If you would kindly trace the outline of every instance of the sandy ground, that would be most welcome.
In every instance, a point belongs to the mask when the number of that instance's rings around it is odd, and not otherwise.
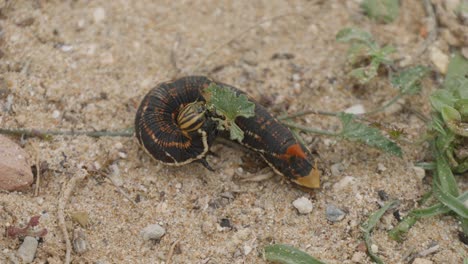
[[[402,13],[397,21],[388,25],[376,24],[361,13],[357,1],[279,1],[46,1],[2,1],[0,24],[2,33],[0,66],[3,94],[0,101],[5,102],[7,95],[13,95],[13,106],[10,112],[0,112],[0,126],[45,129],[119,130],[131,127],[139,101],[156,83],[189,74],[203,74],[238,87],[264,103],[275,113],[308,109],[340,111],[359,103],[371,110],[398,93],[386,82],[374,82],[364,87],[355,87],[346,76],[346,45],[335,42],[335,33],[347,26],[361,27],[373,33],[380,44],[393,43],[398,49],[398,55],[413,64],[420,63],[430,65],[426,54],[420,58],[411,57],[423,41],[419,33],[426,21],[424,9],[418,1],[403,1]],[[57,204],[65,185],[82,170],[105,169],[113,163],[115,186],[105,177],[91,173],[77,185],[65,212],[69,233],[76,229],[82,230],[88,245],[86,253],[72,253],[73,263],[163,263],[176,240],[171,263],[265,263],[262,257],[262,247],[271,243],[291,244],[328,263],[351,263],[353,257],[361,263],[372,263],[363,253],[360,225],[378,206],[380,190],[401,201],[399,210],[403,216],[430,187],[430,179],[417,177],[413,164],[428,157],[427,146],[402,144],[405,156],[401,159],[360,145],[322,136],[306,135],[307,144],[319,155],[324,169],[322,189],[306,192],[286,183],[279,175],[257,182],[245,182],[241,178],[261,174],[266,166],[253,153],[224,144],[216,144],[212,150],[220,156],[208,158],[216,171],[211,173],[197,163],[175,168],[160,165],[150,159],[137,145],[134,138],[100,138],[57,136],[48,140],[33,138],[19,141],[30,155],[31,165],[37,160],[44,165],[38,195],[32,190],[21,193],[0,192],[0,263],[16,251],[21,242],[5,238],[5,226],[23,224],[33,215],[42,215],[40,226],[47,228],[49,233],[40,243],[34,263],[63,263],[66,244],[57,222]],[[408,263],[404,259],[409,253],[422,251],[436,242],[440,247],[438,251],[424,258],[435,263],[460,263],[468,248],[457,238],[459,228],[455,219],[448,216],[428,218],[417,223],[402,243],[393,242],[385,233],[398,222],[391,213],[386,215],[373,234],[380,255],[388,263]],[[425,126],[416,116],[399,105],[373,118],[378,121],[403,130],[408,140],[416,141]],[[429,114],[428,95],[435,89],[436,77],[426,81],[421,94],[401,101],[424,113]],[[312,115],[301,120],[305,125],[332,130],[339,129],[338,120]],[[139,231],[150,224],[161,224],[167,231],[160,241],[144,242]],[[309,215],[299,215],[291,202],[303,195],[313,201],[314,209]],[[325,207],[332,203],[348,213],[342,221],[333,223],[326,220]],[[74,212],[87,212],[90,223],[82,228],[68,216]],[[342,168],[339,173],[330,174],[332,164]],[[230,227],[221,227],[222,219],[229,219]]]

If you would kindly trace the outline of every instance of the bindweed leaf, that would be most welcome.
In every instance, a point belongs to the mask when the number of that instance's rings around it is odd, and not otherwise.
[[[379,149],[389,153],[396,156],[401,157],[402,155],[402,150],[398,145],[381,134],[380,130],[355,121],[354,115],[345,113],[341,113],[337,116],[340,118],[343,127],[341,132],[337,134],[345,139],[352,141],[357,141]]]
[[[274,245],[270,245],[265,247],[265,258],[270,261],[277,263],[286,264],[326,264],[318,260],[306,253],[289,245],[276,244]]]
[[[234,140],[242,141],[244,137],[244,133],[235,123],[235,119],[240,116],[248,118],[255,116],[255,104],[249,100],[245,94],[235,94],[237,93],[227,87],[219,86],[213,83],[205,89],[207,104],[207,108],[211,111],[215,111],[217,115],[222,116],[225,120],[217,119],[225,129],[229,130],[231,139]]]

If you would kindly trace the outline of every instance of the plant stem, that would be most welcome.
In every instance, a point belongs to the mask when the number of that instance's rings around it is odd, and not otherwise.
[[[288,122],[284,122],[285,125],[289,127],[294,128],[307,132],[323,135],[333,136],[337,136],[338,135],[337,133],[324,130],[317,129],[304,126],[294,123]]]
[[[0,128],[0,134],[15,135],[19,136],[36,137],[48,137],[58,135],[62,135],[77,136],[84,135],[92,137],[100,137],[104,136],[115,137],[129,137],[133,136],[133,129],[130,129],[118,131],[82,131],[64,130],[66,131],[58,130],[50,130],[28,129],[12,129]]]

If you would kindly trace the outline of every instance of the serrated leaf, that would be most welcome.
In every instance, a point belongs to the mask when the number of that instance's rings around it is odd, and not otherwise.
[[[361,5],[366,14],[370,17],[380,22],[389,23],[393,21],[398,17],[399,13],[399,0],[364,0]]]
[[[277,263],[286,264],[326,264],[314,258],[308,254],[300,250],[288,245],[278,244],[273,245],[265,246],[265,258],[270,261]]]
[[[416,66],[404,70],[400,72],[395,76],[391,77],[391,82],[393,86],[398,88],[404,94],[414,94],[420,91],[420,82],[423,77],[429,72],[429,68],[422,66]]]
[[[340,113],[338,116],[341,121],[343,126],[342,130],[338,135],[348,140],[353,141],[357,141],[379,149],[389,153],[396,156],[401,157],[402,153],[401,149],[398,145],[381,134],[380,130],[373,128],[361,123],[354,121],[354,115],[345,113]]]
[[[380,64],[381,63],[389,64],[393,61],[387,56],[389,55],[395,52],[396,52],[396,48],[390,45],[387,45],[382,48],[378,48],[372,51],[371,55],[376,62],[376,63]]]
[[[236,94],[236,92],[227,87],[217,85],[213,83],[203,91],[209,95],[206,96],[207,102],[207,108],[226,119],[220,124],[230,131],[230,139],[235,140],[242,141],[244,137],[244,133],[235,123],[235,119],[240,116],[248,118],[255,116],[255,104],[249,100],[245,94]]]
[[[365,44],[371,48],[374,48],[376,44],[375,43],[372,36],[369,32],[360,29],[354,28],[346,28],[339,31],[336,36],[336,40],[339,42],[349,43],[354,41],[359,42]]]

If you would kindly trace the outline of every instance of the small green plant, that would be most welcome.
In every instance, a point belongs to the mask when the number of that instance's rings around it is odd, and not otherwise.
[[[435,161],[425,167],[433,169],[433,185],[430,194],[437,200],[434,204],[425,208],[412,210],[396,227],[389,232],[390,236],[397,241],[401,241],[405,233],[421,218],[450,213],[455,215],[460,221],[464,236],[468,236],[468,209],[464,204],[468,199],[468,192],[460,193],[456,181],[454,173],[463,173],[468,171],[468,153],[466,153],[466,144],[468,141],[468,117],[467,113],[468,105],[468,60],[464,59],[461,55],[455,54],[451,59],[445,80],[441,89],[433,93],[430,98],[433,109],[432,119],[429,128],[429,132],[433,135],[430,140],[431,148]]]
[[[336,40],[340,42],[352,44],[348,50],[348,59],[351,65],[355,66],[365,62],[365,66],[355,68],[348,74],[357,79],[359,83],[364,84],[368,82],[372,79],[377,76],[379,67],[383,64],[390,64],[393,62],[388,56],[396,51],[396,50],[393,46],[389,45],[382,47],[377,43],[374,40],[370,33],[357,28],[346,28],[339,31],[336,36]]]

